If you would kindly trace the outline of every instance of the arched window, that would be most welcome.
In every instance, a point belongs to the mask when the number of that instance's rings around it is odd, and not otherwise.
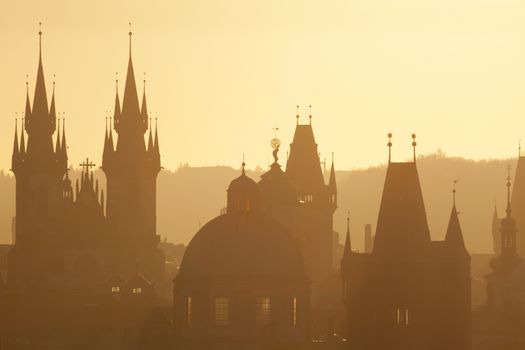
[[[270,325],[271,315],[271,299],[268,297],[258,297],[256,301],[256,324],[259,326],[266,326]]]
[[[191,326],[193,318],[193,308],[192,297],[190,296],[188,296],[186,300],[186,322],[187,326]]]
[[[297,297],[293,297],[292,302],[292,322],[293,326],[297,326],[298,321],[297,314],[298,306]]]
[[[215,297],[214,302],[214,322],[215,326],[228,326],[229,324],[229,299],[225,297]]]

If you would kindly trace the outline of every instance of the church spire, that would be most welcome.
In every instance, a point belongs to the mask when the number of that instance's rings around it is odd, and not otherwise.
[[[150,124],[148,140],[148,146],[147,150],[148,152],[152,152],[154,151],[154,147],[152,131],[152,127],[151,118],[150,119]]]
[[[31,118],[31,106],[30,102],[28,85],[28,81],[26,79],[26,96],[25,113],[24,115],[25,119],[25,123],[27,124]],[[25,127],[26,126],[22,125],[22,129],[25,129]],[[24,122],[24,117],[23,120]]]
[[[50,109],[49,115],[50,119],[53,123],[56,123],[56,117],[55,98],[55,81],[53,81],[52,97]]]
[[[119,97],[118,88],[118,77],[115,81],[115,100],[113,118],[115,124],[114,126],[118,133],[118,125],[120,121],[121,110]]]
[[[13,157],[14,157],[18,156],[19,152],[19,147],[18,134],[17,119],[15,119],[15,131],[13,149]]]
[[[33,103],[32,115],[35,115],[39,117],[47,117],[49,113],[47,97],[45,83],[42,60],[42,43],[41,45],[42,37],[42,32],[40,27],[39,34],[39,59],[35,89],[35,93]],[[41,26],[41,23],[38,24]]]
[[[122,114],[129,118],[140,115],[140,111],[135,80],[132,58],[131,51],[131,39],[132,33],[131,28],[131,24],[130,22],[129,41],[129,57],[125,88],[124,93],[122,110]]]
[[[141,116],[143,120],[144,124],[148,122],[148,114],[146,98],[146,81],[144,78],[143,83],[143,95],[141,107]]]
[[[60,119],[57,119],[57,130],[56,139],[55,152],[56,154],[60,154],[61,153],[60,132]]]
[[[62,134],[61,145],[60,149],[62,157],[62,160],[66,162],[66,168],[67,166],[67,144],[66,140],[65,123],[65,116],[63,116],[62,121]]]
[[[450,253],[455,254],[468,254],[468,253],[465,247],[464,240],[458,216],[458,212],[456,208],[456,186],[457,180],[454,180],[453,185],[453,204],[451,213],[445,238],[445,245]]]
[[[330,171],[329,184],[330,189],[334,192],[337,192],[336,178],[335,175],[334,158],[334,154],[332,151],[332,162]]]
[[[26,152],[25,137],[25,131],[24,118],[22,118],[21,128],[20,147],[20,153],[23,154]]]
[[[350,219],[350,215],[348,211],[347,216],[347,220],[346,218],[347,224],[346,238],[343,256],[343,259],[348,259],[352,251],[350,233],[350,225],[349,223]]]
[[[154,151],[156,156],[159,157],[160,157],[159,139],[158,135],[157,118],[155,118],[155,129],[154,146]]]

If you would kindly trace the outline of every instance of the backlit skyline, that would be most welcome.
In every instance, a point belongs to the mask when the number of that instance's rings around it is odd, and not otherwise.
[[[345,169],[380,164],[387,160],[386,133],[393,132],[393,160],[404,160],[412,156],[410,133],[417,133],[418,154],[432,153],[441,148],[446,154],[476,159],[516,156],[525,112],[525,5],[516,1],[430,1],[423,4],[414,0],[390,1],[289,1],[228,1],[208,1],[148,2],[147,10],[143,2],[75,3],[63,1],[11,3],[0,15],[0,40],[4,53],[2,61],[1,147],[11,149],[15,114],[23,112],[25,99],[25,75],[29,76],[30,96],[32,100],[38,57],[38,21],[43,23],[43,60],[49,99],[55,73],[57,110],[66,116],[70,164],[75,166],[87,156],[100,164],[105,118],[113,108],[115,71],[118,73],[122,95],[128,54],[128,21],[133,23],[133,58],[137,82],[141,82],[146,71],[148,106],[151,115],[158,118],[163,167],[174,170],[181,162],[193,165],[227,165],[238,167],[245,152],[248,168],[263,167],[272,160],[269,142],[276,126],[283,144],[280,156],[282,164],[295,127],[296,105],[300,105],[301,123],[308,123],[308,105],[312,105],[313,123],[322,158],[336,154],[336,168]],[[0,168],[10,169],[10,154],[4,151],[0,156]]]

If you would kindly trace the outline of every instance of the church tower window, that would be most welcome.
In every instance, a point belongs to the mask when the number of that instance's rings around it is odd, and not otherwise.
[[[258,297],[256,303],[256,324],[259,326],[266,326],[270,325],[271,307],[271,299],[268,297]]]
[[[225,297],[216,297],[214,301],[214,322],[215,326],[228,326],[229,324],[229,299]]]
[[[297,297],[293,297],[292,304],[292,320],[293,326],[297,326],[298,321],[297,316],[297,307],[298,309]]]
[[[192,297],[190,296],[188,296],[186,302],[186,323],[189,327],[192,323],[193,313],[193,308]]]
[[[132,293],[135,294],[141,294],[142,292],[142,288],[140,287],[136,287],[132,288]]]

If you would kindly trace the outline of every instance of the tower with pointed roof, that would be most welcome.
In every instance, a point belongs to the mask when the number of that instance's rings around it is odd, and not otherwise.
[[[512,215],[516,222],[517,231],[516,236],[517,236],[516,247],[517,254],[522,257],[525,257],[525,230],[520,228],[525,227],[525,156],[521,156],[521,149],[520,152],[514,177],[514,185],[511,194],[511,203],[513,214]]]
[[[333,263],[333,248],[334,244],[333,227],[333,215],[337,207],[337,193],[334,164],[332,159],[329,183],[325,184],[321,164],[312,126],[310,113],[308,124],[301,124],[297,115],[297,123],[286,166],[286,173],[297,187],[297,192],[301,205],[301,227],[296,230],[295,235],[298,239],[301,250],[304,258],[307,271],[312,280],[318,281],[329,275],[334,270]]]
[[[60,258],[42,254],[40,247],[44,244],[58,243],[57,227],[61,214],[59,209],[63,198],[61,193],[67,168],[67,148],[65,144],[65,131],[57,131],[57,123],[54,82],[50,106],[48,102],[44,73],[42,54],[42,32],[39,30],[39,55],[37,73],[33,102],[30,101],[28,84],[26,90],[25,114],[20,129],[16,125],[12,159],[12,170],[16,179],[16,245],[9,255],[8,262],[10,272],[8,281],[10,285],[17,285],[21,288],[27,288],[48,277],[54,270],[59,262],[53,259]],[[56,133],[56,147],[53,146],[53,137]],[[26,259],[27,255],[32,255],[31,262]]]
[[[156,179],[161,167],[158,134],[157,130],[153,133],[147,109],[145,83],[141,106],[139,102],[131,52],[131,30],[129,36],[129,57],[123,98],[121,107],[117,88],[112,123],[117,136],[115,144],[111,126],[105,135],[102,168],[107,178],[107,194],[106,211],[108,223],[112,232],[121,242],[118,257],[117,270],[129,279],[134,272],[137,262],[144,276],[159,287],[164,282],[164,259],[157,247],[160,240],[156,230]],[[146,132],[148,139],[147,144],[145,138]]]
[[[517,252],[519,241],[522,238],[517,236],[519,229],[516,225],[517,220],[513,218],[514,208],[510,197],[511,187],[510,166],[507,178],[507,204],[505,217],[500,220],[500,228],[501,248],[499,254],[489,262],[493,271],[485,276],[487,284],[487,300],[486,307],[489,317],[496,319],[502,316],[511,323],[505,325],[514,329],[519,329],[520,325],[519,321],[522,317],[522,309],[519,305],[523,305],[525,292],[524,276],[525,266],[525,260],[521,258]],[[514,188],[513,195],[519,192]]]
[[[369,253],[352,252],[349,238],[347,242],[341,265],[343,284],[343,298],[346,309],[346,335],[354,349],[446,349],[465,350],[470,349],[470,255],[466,249],[455,203],[455,194],[447,231],[443,241],[431,241],[416,163],[415,148],[417,144],[413,134],[414,161],[400,163],[392,162],[390,134],[389,135],[389,155],[386,175],[379,212],[373,250]]]

